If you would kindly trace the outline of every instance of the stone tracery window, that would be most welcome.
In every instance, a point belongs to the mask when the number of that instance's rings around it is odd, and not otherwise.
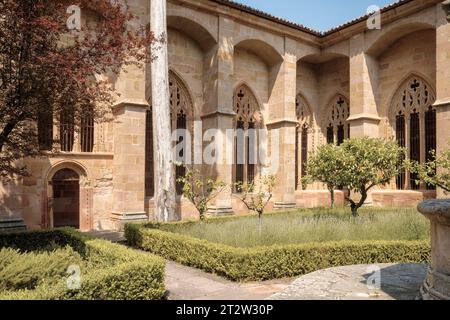
[[[400,87],[394,97],[391,105],[390,116],[390,120],[397,140],[400,146],[407,148],[408,152],[407,154],[410,159],[423,163],[429,159],[431,151],[436,149],[436,110],[433,106],[435,99],[435,94],[429,85],[421,78],[417,76],[410,76]],[[401,190],[410,189],[417,190],[421,189],[416,176],[407,172],[402,172],[396,179],[397,188]]]
[[[233,179],[234,183],[249,183],[253,182],[257,173],[258,153],[258,139],[257,130],[262,128],[263,122],[262,115],[256,97],[246,85],[240,85],[235,91],[233,101],[234,111],[236,114],[234,121],[234,127],[236,131],[234,146],[234,152]],[[236,189],[235,192],[241,191]]]
[[[309,142],[310,134],[313,129],[312,118],[312,114],[309,105],[303,95],[298,94],[296,98],[296,115],[298,123],[296,130],[295,155],[295,184],[296,190],[300,188],[301,184],[301,178],[306,175],[306,168],[308,157],[309,146]]]
[[[347,140],[350,136],[350,127],[347,122],[350,115],[350,108],[349,104],[348,99],[341,95],[337,95],[333,100],[328,112],[327,117],[325,121],[326,125],[326,133],[327,143],[331,144],[336,143],[339,145],[343,143],[346,138]]]
[[[180,133],[186,132],[182,130],[188,130],[192,138],[193,130],[193,105],[187,89],[180,78],[170,70],[169,75],[170,112],[172,130],[180,130]],[[153,120],[151,108],[147,111],[146,122],[146,183],[146,196],[150,197],[154,196],[154,164],[153,141]],[[189,165],[191,161],[192,153],[192,143],[184,133],[179,135],[177,144],[181,144],[182,147],[178,155],[179,158],[183,159],[182,163]],[[175,167],[176,180],[186,174],[186,169],[183,167]],[[182,194],[182,185],[176,181],[176,189],[178,195]]]
[[[189,130],[192,135],[193,131],[192,126],[193,122],[192,120],[193,106],[187,90],[181,80],[173,72],[169,72],[169,84],[170,102],[171,126],[172,130],[180,130],[180,134],[178,138],[177,144],[180,144],[182,147],[177,156],[182,160],[183,164],[190,164],[191,150],[192,146],[186,135],[186,130]],[[186,167],[177,166],[175,169],[176,173],[176,180],[182,177],[186,174]],[[176,189],[178,195],[182,194],[183,186],[177,180],[176,184]]]

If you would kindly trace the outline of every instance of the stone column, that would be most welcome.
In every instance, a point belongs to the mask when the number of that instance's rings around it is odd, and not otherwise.
[[[425,300],[450,300],[450,200],[432,200],[421,203],[417,209],[431,221],[431,245],[432,249],[431,254],[431,265],[426,279],[421,291],[421,297]]]
[[[378,115],[377,105],[378,83],[378,62],[371,56],[364,52],[365,44],[365,35],[359,35],[350,39],[350,116],[348,120],[350,127],[350,138],[357,138],[368,137],[375,138],[379,137],[379,126],[381,119]],[[372,197],[372,192],[370,192],[365,204],[370,204],[373,202]]]
[[[226,139],[226,129],[233,129],[233,120],[235,116],[233,109],[233,65],[234,47],[233,42],[234,22],[227,18],[220,16],[218,24],[219,43],[215,59],[210,60],[214,62],[212,66],[215,69],[209,77],[211,79],[216,79],[216,85],[210,90],[214,95],[210,94],[209,103],[202,116],[203,126],[203,130],[214,129],[218,129],[222,137],[222,148],[221,157],[215,165],[204,165],[204,174],[209,177],[215,178],[225,183],[229,186],[232,184],[232,163],[227,162],[227,152],[231,152],[233,146],[232,141],[227,144]],[[228,188],[223,192],[211,203],[208,214],[213,215],[227,215],[233,213],[231,193],[231,188]],[[209,83],[215,83],[210,80]]]
[[[126,100],[119,103],[112,109],[115,117],[114,126],[114,149],[113,172],[113,205],[112,220],[115,224],[117,229],[121,229],[126,222],[147,221],[148,219],[144,208],[145,186],[145,127],[146,111],[149,106],[147,102],[142,100]]]
[[[450,4],[447,0],[444,4],[444,10],[438,10],[437,15],[437,20],[436,36],[437,44],[436,48],[437,60],[437,64],[436,68],[437,74],[436,82],[437,92],[437,100],[435,104],[437,111],[437,152],[439,153],[449,148],[450,139],[447,133],[450,126],[450,53]],[[442,198],[445,196],[442,190],[438,189],[438,197]]]
[[[364,35],[359,35],[350,39],[350,117],[348,120],[351,126],[350,133],[351,137],[365,137],[363,136],[375,137],[379,137],[379,127],[380,119],[378,115],[377,105],[378,77],[378,63],[374,58],[363,51],[364,45]]]
[[[269,120],[267,123],[267,128],[269,132],[269,139],[272,140],[275,136],[270,137],[272,130],[278,130],[279,144],[279,151],[273,141],[271,141],[271,157],[278,155],[278,166],[276,174],[277,179],[274,194],[274,209],[281,209],[292,208],[296,207],[295,192],[295,141],[297,121],[295,111],[297,64],[297,60],[296,56],[286,53],[280,66],[273,67],[271,74],[272,80],[274,84],[269,102]]]

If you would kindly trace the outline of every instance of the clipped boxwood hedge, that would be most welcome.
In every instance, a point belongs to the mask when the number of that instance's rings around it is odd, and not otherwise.
[[[363,264],[412,262],[419,263],[428,263],[430,259],[430,246],[429,241],[369,241],[320,243],[278,246],[247,248],[236,248],[166,231],[158,230],[159,224],[130,224],[126,226],[125,233],[128,243],[133,246],[164,257],[188,266],[199,268],[207,272],[218,274],[234,281],[252,281],[269,280],[303,275],[319,270],[337,266]]]
[[[67,290],[66,277],[55,281],[47,281],[39,285],[33,290],[21,290],[0,292],[0,299],[39,300],[60,300],[71,299],[94,300],[151,300],[162,299],[165,293],[164,281],[165,263],[163,259],[143,252],[139,252],[105,240],[93,239],[72,229],[60,229],[49,231],[41,231],[0,235],[0,250],[4,248],[11,248],[25,254],[32,252],[51,252],[56,248],[63,248],[69,246],[81,256],[85,262],[84,267],[81,271],[81,288],[77,290]]]

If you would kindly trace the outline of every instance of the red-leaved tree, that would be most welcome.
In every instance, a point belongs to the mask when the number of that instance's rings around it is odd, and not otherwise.
[[[74,118],[74,126],[78,126],[84,115],[89,111],[96,122],[107,120],[115,97],[110,81],[127,64],[141,64],[150,60],[147,48],[155,41],[147,26],[140,26],[138,20],[131,14],[126,6],[118,1],[98,0],[0,0],[0,177],[4,178],[15,174],[22,175],[27,174],[26,168],[16,164],[18,159],[40,155],[42,150],[39,141],[38,122],[47,119],[57,122],[61,114],[71,114]],[[81,8],[81,30],[69,30],[67,23],[69,16],[67,10],[72,4]]]

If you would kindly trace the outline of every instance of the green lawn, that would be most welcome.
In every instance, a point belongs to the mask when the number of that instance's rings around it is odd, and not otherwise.
[[[314,242],[319,243],[323,242],[349,240],[420,240],[429,239],[429,222],[415,209],[389,209],[367,208],[361,209],[360,217],[356,218],[352,217],[348,208],[331,210],[326,209],[302,210],[293,212],[269,214],[264,216],[262,232],[260,235],[258,224],[258,218],[254,216],[228,219],[213,219],[204,223],[164,225],[161,229],[235,247],[249,247],[309,243]]]

